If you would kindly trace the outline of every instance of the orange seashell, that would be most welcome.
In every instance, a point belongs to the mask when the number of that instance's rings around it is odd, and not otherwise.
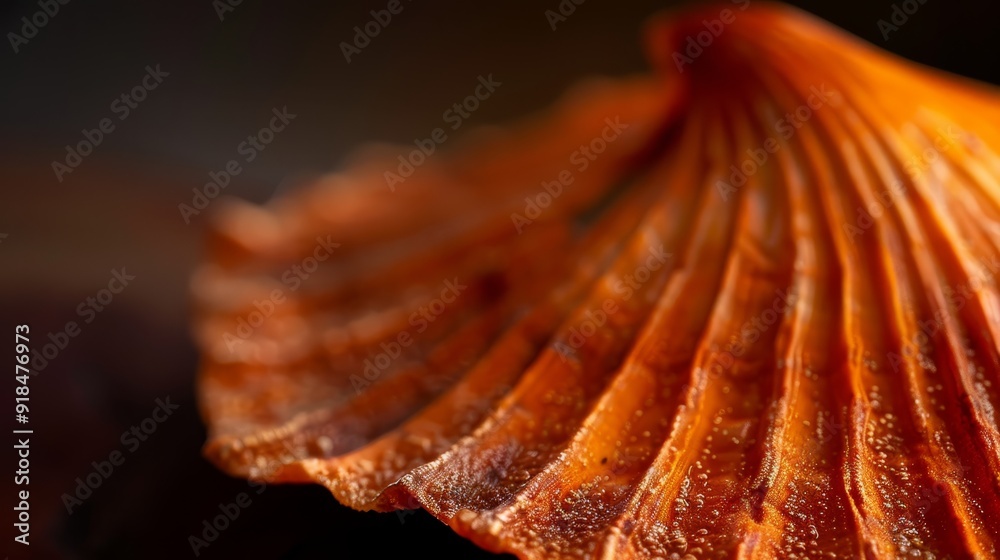
[[[204,354],[199,390],[210,435],[204,453],[229,473],[276,482],[318,482],[351,508],[385,510],[421,506],[482,547],[530,558],[996,557],[1000,528],[1000,353],[1000,156],[1000,101],[996,89],[903,62],[787,7],[732,4],[661,18],[647,35],[656,75],[582,85],[544,115],[510,128],[476,131],[454,150],[429,157],[404,182],[388,187],[385,172],[397,170],[399,149],[369,149],[347,169],[259,208],[236,203],[217,216],[208,259],[193,278],[197,338]]]

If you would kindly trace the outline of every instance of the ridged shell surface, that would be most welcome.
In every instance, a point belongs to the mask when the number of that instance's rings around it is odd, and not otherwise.
[[[482,547],[528,558],[994,558],[1000,538],[1000,299],[1000,102],[996,89],[902,61],[788,7],[733,2],[665,16],[650,23],[645,39],[655,69],[649,75],[581,83],[547,111],[515,125],[477,130],[399,177],[401,148],[378,146],[361,151],[345,169],[259,207],[234,202],[216,216],[205,262],[192,279],[196,338],[204,354],[198,389],[209,433],[205,454],[229,473],[274,482],[315,482],[353,509],[425,509]]]

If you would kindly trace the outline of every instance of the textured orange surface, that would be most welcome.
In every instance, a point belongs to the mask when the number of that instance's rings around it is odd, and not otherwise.
[[[649,26],[647,44],[656,70],[650,76],[582,84],[546,113],[515,126],[479,131],[433,155],[392,193],[384,177],[412,147],[368,149],[343,171],[261,207],[233,203],[217,216],[206,261],[192,282],[203,362],[199,390],[209,431],[206,454],[229,473],[279,482],[317,482],[351,508],[385,510],[422,507],[481,546],[527,558],[995,558],[1000,527],[1000,437],[997,414],[1000,367],[1000,157],[1000,100],[995,89],[903,62],[788,7],[725,4],[660,18]],[[604,147],[583,165],[579,149]]]

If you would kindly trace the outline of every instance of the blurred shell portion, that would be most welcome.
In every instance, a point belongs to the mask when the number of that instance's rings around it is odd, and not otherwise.
[[[412,148],[371,148],[344,171],[259,208],[235,203],[217,216],[206,262],[193,278],[197,339],[204,353],[199,395],[210,432],[205,453],[230,474],[279,482],[318,482],[351,508],[385,510],[422,507],[483,547],[529,558],[996,558],[1000,529],[1000,436],[998,430],[1000,219],[1000,100],[995,89],[906,63],[789,8],[732,3],[665,18],[650,26],[647,41],[657,72],[648,77],[589,83],[575,89],[547,113],[516,126],[478,131],[444,152],[433,154],[392,192],[385,177]]]

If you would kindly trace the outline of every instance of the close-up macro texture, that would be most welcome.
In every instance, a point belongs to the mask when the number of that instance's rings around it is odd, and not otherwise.
[[[1000,64],[999,6],[924,0],[867,3],[722,1],[604,3],[584,0],[478,5],[397,0],[331,4],[221,0],[200,3],[33,1],[0,8],[9,49],[4,63],[0,294],[15,370],[9,379],[6,558],[26,558],[411,558],[606,560],[1000,558]]]
[[[425,163],[406,180],[391,152],[363,154],[344,171],[260,207],[233,205],[220,214],[210,241],[210,259],[195,275],[196,335],[205,355],[198,387],[210,431],[206,454],[229,473],[276,482],[316,482],[352,508],[384,510],[423,508],[482,546],[527,558],[994,557],[1000,528],[998,401],[1000,317],[996,275],[1000,270],[1000,97],[994,88],[911,65],[790,7],[722,5],[655,18],[644,37],[654,70],[646,76],[581,84],[545,113],[517,124],[470,134],[462,146]],[[328,253],[334,261],[299,291],[290,271]]]

